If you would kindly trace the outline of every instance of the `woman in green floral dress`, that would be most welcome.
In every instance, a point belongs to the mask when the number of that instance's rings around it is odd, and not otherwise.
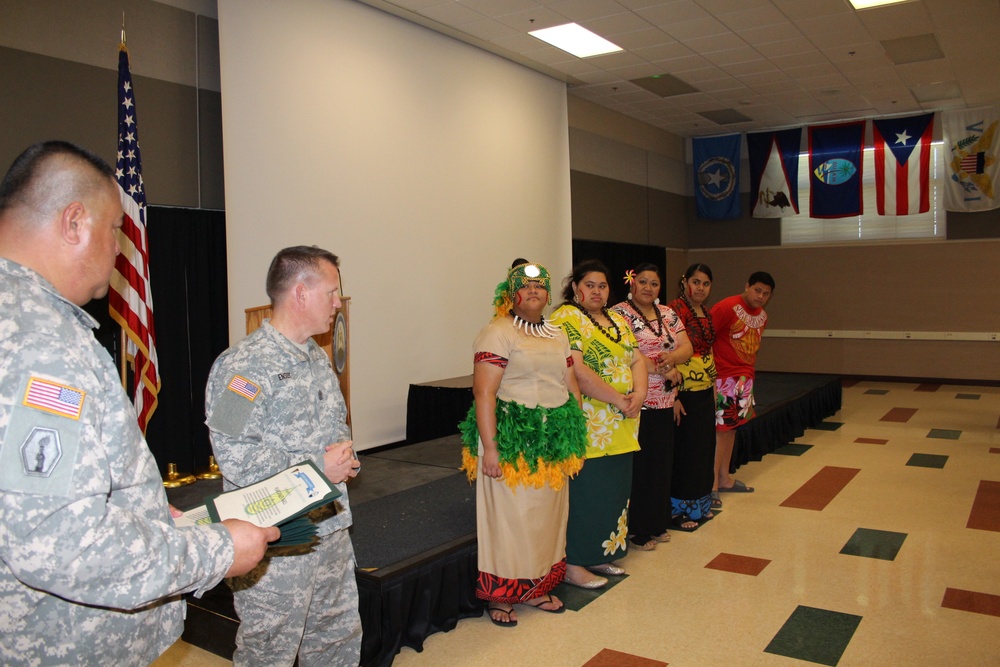
[[[637,438],[640,412],[647,390],[647,369],[632,332],[622,316],[607,309],[609,294],[608,271],[600,261],[588,260],[577,265],[565,282],[563,293],[565,303],[552,314],[551,321],[564,329],[569,339],[575,374],[583,396],[583,407],[588,429],[587,465],[570,483],[570,513],[567,531],[567,582],[585,588],[599,588],[608,582],[602,575],[624,575],[624,568],[612,562],[627,555],[628,513],[633,453],[639,449]]]

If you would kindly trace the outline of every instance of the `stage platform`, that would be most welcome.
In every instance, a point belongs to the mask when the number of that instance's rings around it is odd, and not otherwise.
[[[476,576],[475,493],[459,468],[461,446],[456,427],[472,403],[471,376],[409,386],[406,445],[361,453],[362,472],[349,488],[354,517],[352,535],[358,566],[359,605],[364,631],[361,665],[387,667],[404,645],[420,651],[427,636],[454,628],[460,619],[482,615],[484,605],[473,596]],[[758,373],[756,383],[757,417],[738,431],[732,468],[784,446],[841,408],[841,382],[839,376],[780,373]],[[229,588],[222,583],[199,600],[190,597],[184,640],[222,656],[231,658],[237,624]],[[167,491],[172,503],[183,509],[199,503],[203,497],[221,490],[221,482],[200,482],[192,486]]]

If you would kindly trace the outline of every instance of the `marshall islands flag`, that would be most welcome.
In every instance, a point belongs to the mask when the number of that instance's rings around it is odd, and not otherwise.
[[[945,156],[945,209],[951,211],[984,211],[1000,208],[1000,161],[1000,133],[998,129],[998,108],[992,107],[981,109],[943,112],[942,116]]]
[[[717,137],[693,137],[692,142],[694,177],[694,186],[697,214],[700,218],[715,219],[731,219],[741,216],[739,177],[741,133]]]
[[[930,211],[930,171],[934,113],[929,113],[910,117],[873,120],[874,157],[877,209],[879,215],[908,215]]]
[[[809,127],[810,216],[816,218],[832,218],[856,216],[863,212],[862,188],[862,153],[865,125],[863,120],[843,124]]]
[[[751,180],[751,194],[757,199],[751,215],[756,218],[778,218],[795,215],[799,212],[798,203],[798,177],[799,155],[801,143],[801,127],[792,129],[770,132],[750,133],[746,134]]]

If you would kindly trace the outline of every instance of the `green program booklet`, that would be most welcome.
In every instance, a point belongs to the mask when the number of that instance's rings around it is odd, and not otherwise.
[[[278,526],[282,533],[279,540],[270,544],[274,546],[288,546],[309,543],[317,531],[316,527],[305,515],[314,509],[330,503],[342,494],[313,463],[307,460],[252,485],[209,497],[204,505],[191,509],[175,520],[177,526],[208,524],[233,518],[247,521],[261,527]]]

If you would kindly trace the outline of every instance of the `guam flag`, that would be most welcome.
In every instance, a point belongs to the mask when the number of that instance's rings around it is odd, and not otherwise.
[[[808,128],[810,184],[810,216],[816,218],[835,218],[861,215],[863,210],[862,191],[862,150],[865,126],[865,120],[847,123]]]
[[[997,107],[983,109],[950,111],[942,114],[946,168],[945,209],[951,211],[985,211],[1000,208],[1000,160],[1000,133],[998,127],[999,118]]]
[[[878,215],[907,215],[930,211],[930,170],[934,113],[909,117],[873,120],[874,160]]]
[[[801,127],[788,130],[747,134],[748,155],[751,177],[751,194],[757,198],[751,215],[756,218],[778,218],[798,214],[798,176],[799,154],[801,142]]]
[[[740,134],[733,134],[720,137],[692,138],[694,177],[694,186],[697,214],[700,218],[715,219],[728,219],[740,217],[741,213],[739,194]]]

